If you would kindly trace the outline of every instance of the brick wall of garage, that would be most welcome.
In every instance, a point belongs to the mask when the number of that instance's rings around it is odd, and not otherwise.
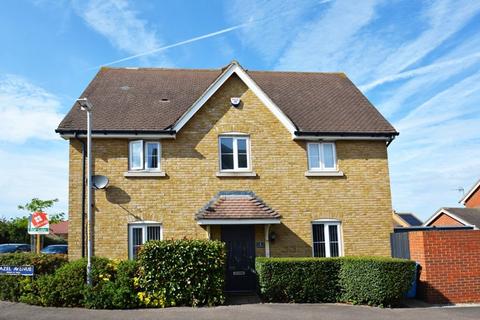
[[[467,303],[480,302],[480,230],[439,230],[437,231],[418,231],[409,233],[410,251],[411,259],[417,261],[421,267],[418,291],[418,297],[430,303]]]

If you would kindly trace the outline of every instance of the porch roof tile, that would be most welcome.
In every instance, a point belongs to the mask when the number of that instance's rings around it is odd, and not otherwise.
[[[221,191],[201,209],[199,211],[196,216],[196,220],[207,219],[280,219],[280,214],[266,204],[251,191]]]

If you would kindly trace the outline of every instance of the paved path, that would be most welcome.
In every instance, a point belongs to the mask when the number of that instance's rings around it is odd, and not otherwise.
[[[26,319],[39,320],[70,319],[74,320],[81,319],[109,319],[113,320],[132,319],[224,319],[233,320],[242,319],[253,320],[257,319],[264,320],[295,319],[320,319],[337,320],[366,319],[370,320],[383,319],[436,320],[453,319],[457,320],[468,319],[480,320],[480,307],[447,307],[384,309],[361,306],[355,306],[336,304],[252,304],[225,306],[210,308],[193,308],[185,307],[161,309],[121,310],[93,310],[74,308],[47,308],[32,306],[20,303],[0,302],[0,319]]]

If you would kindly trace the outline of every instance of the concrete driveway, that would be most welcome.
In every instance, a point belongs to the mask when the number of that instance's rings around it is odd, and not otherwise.
[[[256,319],[267,320],[292,319],[326,319],[330,320],[357,319],[409,319],[434,320],[453,319],[457,320],[468,319],[480,320],[480,307],[444,307],[389,309],[384,309],[361,306],[354,306],[338,304],[250,304],[214,307],[215,308],[194,308],[184,307],[161,309],[124,310],[93,310],[74,308],[47,308],[32,306],[20,303],[0,302],[0,319],[31,319],[40,320],[69,319],[73,320],[82,319],[110,319],[114,320],[131,319],[227,319],[231,320],[242,319],[252,320]]]

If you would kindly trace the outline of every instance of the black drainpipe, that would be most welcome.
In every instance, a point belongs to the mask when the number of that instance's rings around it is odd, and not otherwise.
[[[85,177],[86,155],[86,151],[85,142],[82,140],[78,138],[78,132],[76,132],[75,135],[75,139],[79,141],[82,145],[82,202],[81,200],[82,204],[81,228],[81,242],[82,246],[81,251],[81,258],[85,257],[85,201],[85,196],[86,188]]]

